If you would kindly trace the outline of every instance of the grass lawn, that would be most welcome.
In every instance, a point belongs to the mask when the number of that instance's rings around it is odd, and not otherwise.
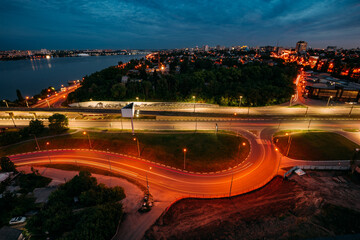
[[[183,149],[187,148],[186,157],[186,169],[190,171],[214,171],[226,169],[236,165],[246,158],[249,152],[250,147],[248,141],[244,138],[226,134],[202,133],[165,133],[137,133],[136,136],[139,142],[141,157],[149,160],[182,169],[184,160]],[[133,136],[129,132],[120,133],[88,132],[91,142],[92,148],[98,150],[104,150],[136,156],[138,156],[137,142],[133,140]],[[52,139],[39,139],[39,145],[42,150],[46,149],[46,142],[49,142],[48,149],[81,148],[89,148],[89,144],[88,137],[80,132],[75,134],[51,138]],[[4,156],[17,153],[35,151],[36,144],[33,140],[19,145],[6,147],[0,149],[0,156]],[[241,145],[245,141],[245,146]]]
[[[288,157],[295,159],[306,160],[351,160],[354,153],[355,148],[360,147],[357,144],[338,134],[330,132],[316,132],[298,131],[294,132],[290,131],[286,131],[291,134],[291,143],[289,152]],[[285,131],[281,131],[274,136],[274,141],[280,152],[284,155],[286,155],[288,148],[288,144],[289,136],[285,136]]]

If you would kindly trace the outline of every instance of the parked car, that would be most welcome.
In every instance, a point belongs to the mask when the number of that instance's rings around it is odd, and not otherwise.
[[[20,217],[15,217],[10,220],[9,223],[11,225],[23,223],[26,221],[26,217],[24,217],[18,216]]]

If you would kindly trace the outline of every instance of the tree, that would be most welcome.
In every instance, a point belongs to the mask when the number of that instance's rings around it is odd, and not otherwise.
[[[19,102],[22,102],[24,99],[19,89],[16,89],[16,91],[17,97]]]
[[[35,119],[37,120],[31,120],[29,123],[29,131],[31,134],[35,134],[36,135],[42,133],[42,132],[44,129],[45,128],[43,122],[39,120]]]
[[[17,171],[13,162],[7,157],[1,157],[0,164],[2,173],[3,172],[17,172]]]
[[[113,85],[112,84],[111,90],[112,96],[116,98],[117,99],[121,100],[125,97],[126,93],[126,88],[122,83],[118,83]]]
[[[56,113],[57,114],[54,114],[48,118],[50,124],[49,125],[49,129],[57,133],[62,132],[68,129],[68,119],[65,115]]]

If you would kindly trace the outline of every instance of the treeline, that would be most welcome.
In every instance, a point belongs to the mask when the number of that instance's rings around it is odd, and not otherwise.
[[[211,60],[205,59],[199,59],[194,62],[186,61],[170,63],[170,74],[163,74],[159,72],[146,73],[144,68],[128,74],[129,79],[125,84],[121,83],[121,78],[128,73],[127,69],[122,69],[114,67],[110,67],[85,77],[83,82],[83,86],[69,95],[69,103],[73,102],[94,100],[95,101],[110,101],[133,100],[137,97],[142,101],[193,101],[192,96],[196,96],[196,101],[201,102],[214,103],[229,106],[234,106],[239,105],[239,96],[243,96],[242,101],[242,106],[262,106],[282,103],[289,100],[293,92],[293,82],[297,72],[297,65],[286,65],[281,63],[274,66],[270,66],[266,64],[256,63],[233,66],[231,61],[227,61],[229,65],[235,67],[227,67],[217,66]],[[175,73],[175,66],[180,66],[180,73]]]

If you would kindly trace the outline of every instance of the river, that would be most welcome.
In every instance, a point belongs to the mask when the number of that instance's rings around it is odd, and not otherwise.
[[[139,59],[145,55],[117,55],[115,56],[99,56],[77,57],[52,58],[50,59],[30,60],[0,61],[0,100],[4,99],[13,100],[17,100],[16,89],[19,89],[24,97],[29,96],[30,97],[38,93],[43,89],[52,86],[59,89],[62,84],[67,85],[68,81],[80,79],[84,76],[108,67],[116,65],[119,61],[126,62],[130,61],[132,59]]]

